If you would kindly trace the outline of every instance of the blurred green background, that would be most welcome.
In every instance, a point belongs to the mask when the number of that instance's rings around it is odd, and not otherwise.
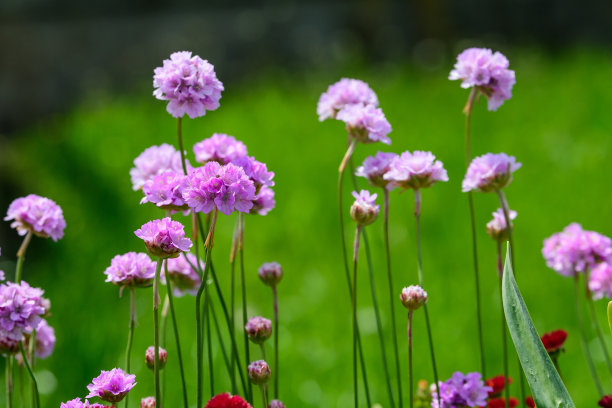
[[[424,191],[422,224],[424,267],[440,377],[479,369],[474,290],[467,199],[460,187],[464,172],[463,107],[469,93],[446,79],[454,61],[450,54],[439,66],[426,68],[406,59],[376,66],[360,60],[325,70],[288,72],[271,68],[227,84],[218,110],[196,120],[184,120],[184,139],[193,164],[192,145],[216,132],[228,133],[245,142],[250,153],[275,172],[277,208],[264,217],[246,217],[245,261],[250,315],[272,316],[271,290],[260,283],[255,271],[263,262],[278,261],[286,272],[280,287],[280,397],[290,407],[348,407],[352,402],[351,357],[351,318],[338,237],[336,170],[344,153],[346,137],[341,121],[318,122],[315,110],[318,96],[342,76],[364,79],[378,94],[381,106],[393,128],[391,146],[375,144],[357,146],[355,164],[378,151],[430,150],[443,162],[451,180]],[[23,277],[33,285],[44,288],[53,305],[49,323],[56,328],[56,352],[37,366],[44,407],[57,407],[60,402],[87,394],[86,386],[101,370],[123,365],[128,323],[128,297],[120,298],[116,287],[104,282],[104,271],[115,254],[145,249],[132,231],[163,213],[150,205],[139,205],[140,193],[132,192],[129,174],[133,159],[148,146],[176,142],[176,121],[165,112],[165,104],[152,98],[149,80],[153,65],[129,92],[102,93],[85,97],[65,113],[48,116],[18,129],[0,145],[0,172],[7,194],[2,194],[3,212],[12,199],[32,192],[54,199],[63,209],[67,224],[65,237],[57,243],[35,237],[28,251]],[[483,100],[475,108],[472,127],[473,155],[504,151],[524,163],[506,192],[511,208],[518,212],[515,229],[517,279],[539,333],[563,327],[570,333],[560,363],[566,384],[578,407],[594,406],[599,398],[589,377],[578,337],[571,282],[548,269],[540,254],[543,239],[574,221],[589,229],[612,235],[612,195],[610,188],[612,78],[612,56],[596,47],[570,48],[558,54],[537,48],[518,46],[503,49],[518,77],[513,97],[496,112],[488,112]],[[488,375],[501,374],[499,298],[494,244],[483,229],[498,205],[494,194],[475,194]],[[417,280],[412,194],[391,194],[391,244],[395,292]],[[359,314],[373,399],[388,407],[365,261],[363,252],[359,280]],[[143,363],[145,348],[152,343],[151,289],[138,290],[138,325],[135,337],[133,370],[139,382],[130,395],[133,407],[141,397],[153,394],[152,374]],[[388,349],[391,353],[390,330],[381,219],[367,228],[374,259],[374,271]],[[195,406],[194,298],[188,296],[176,300],[190,391],[191,406]],[[219,218],[213,258],[226,293],[229,285],[229,247],[236,215]],[[432,381],[422,313],[415,317],[415,376]],[[180,388],[174,342],[168,332],[167,407],[180,405]],[[0,266],[11,278],[20,238],[3,223]],[[396,308],[404,386],[407,395],[406,313],[397,300]],[[217,340],[214,345],[215,392],[230,389]],[[590,345],[607,393],[612,391],[612,381],[593,336]],[[598,313],[606,333],[605,301],[597,301]],[[516,363],[511,359],[511,376],[518,379]],[[347,223],[347,242],[352,242],[353,227]],[[347,215],[350,202],[348,181],[345,196]],[[223,67],[216,66],[219,79],[224,80]],[[520,396],[515,382],[511,394]],[[187,226],[190,219],[177,215]],[[206,378],[205,395],[210,395]]]

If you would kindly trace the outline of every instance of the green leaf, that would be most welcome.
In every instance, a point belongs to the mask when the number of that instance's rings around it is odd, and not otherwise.
[[[567,390],[555,368],[538,335],[517,285],[514,277],[510,254],[511,249],[508,245],[504,270],[502,292],[504,310],[509,330],[520,360],[523,370],[531,388],[536,406],[543,408],[576,408]]]

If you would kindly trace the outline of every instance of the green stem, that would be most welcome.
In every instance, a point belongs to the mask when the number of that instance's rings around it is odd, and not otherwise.
[[[262,360],[266,361],[266,356],[265,345],[266,344],[262,343],[261,342],[260,347],[262,355]]]
[[[169,299],[166,293],[163,304],[161,313],[160,334],[160,348],[167,348],[166,334],[167,330],[167,324],[169,309]],[[167,370],[162,370],[161,375],[161,387],[162,399],[164,399],[166,395],[166,376]]]
[[[408,315],[408,324],[407,333],[408,337],[409,365],[409,400],[410,408],[413,408],[414,399],[413,382],[414,382],[413,375],[413,359],[412,336],[412,326],[413,310],[409,310]]]
[[[244,262],[244,247],[243,249],[244,240],[245,216],[241,213],[238,214],[240,224],[239,229],[239,236],[238,245],[240,268],[241,285],[242,305],[242,316],[243,318],[242,327],[245,326],[248,320],[247,311],[247,307],[246,284]],[[243,337],[245,352],[245,359],[247,363],[251,361],[250,356],[249,341],[246,333],[243,329]],[[248,381],[248,391],[247,399],[252,405],[253,401],[253,394],[251,381]],[[246,367],[241,367],[241,370],[245,370],[246,374]]]
[[[235,290],[236,282],[235,264],[237,248],[239,236],[238,237],[239,225],[239,217],[237,217],[233,236],[230,257],[230,316],[231,320],[230,335],[235,339]],[[236,372],[236,359],[232,348],[231,358],[230,379],[231,377],[232,392],[235,396],[237,392],[236,379],[235,370]]]
[[[159,375],[160,368],[159,367],[159,301],[160,303],[159,294],[159,283],[161,268],[162,268],[163,258],[160,257],[157,262],[156,270],[153,285],[153,304],[154,326],[154,380],[155,390],[156,408],[161,408],[162,403],[161,398],[161,393]]]
[[[268,408],[267,391],[267,385],[265,384],[261,384],[260,387],[262,398],[262,400],[263,408]]]
[[[36,347],[36,337],[37,335],[36,330],[33,330],[29,340],[28,353],[30,358],[30,362],[32,370],[35,370],[36,357],[35,353]],[[34,391],[32,383],[30,381],[31,393],[31,405],[34,406],[36,397]]]
[[[25,261],[25,254],[32,237],[32,232],[28,231],[17,253],[17,260],[15,280],[16,283],[20,283],[22,274],[24,259]]]
[[[604,357],[607,366],[610,373],[612,374],[612,366],[606,345],[603,336],[596,311],[594,305],[592,294],[588,286],[589,278],[589,272],[588,268],[585,272],[584,282],[585,284],[585,294],[586,300],[591,316],[592,323],[597,335]]]
[[[358,408],[358,384],[357,341],[357,329],[356,331],[357,323],[357,266],[359,246],[359,238],[361,231],[361,227],[359,224],[356,228],[353,253],[353,263],[352,308],[353,336],[353,376],[354,398],[354,404],[355,408]]]
[[[40,407],[40,400],[37,382],[31,367],[28,361],[26,353],[22,342],[20,340],[19,346],[23,362],[27,370],[31,380],[33,386],[35,398],[34,399],[35,403],[34,408]]]
[[[509,385],[508,381],[509,375],[508,354],[507,347],[507,335],[506,330],[507,324],[503,307],[502,288],[503,269],[502,252],[502,240],[497,240],[497,267],[500,286],[499,285],[501,320],[502,351],[503,355],[503,369],[505,385],[504,389],[505,399],[505,405],[507,408],[510,400],[509,389]]]
[[[182,118],[180,117],[178,118],[177,119],[177,135],[178,143],[181,159],[182,166],[184,174],[187,175],[187,171],[186,162],[183,144],[182,135]]]
[[[133,342],[134,332],[136,324],[136,313],[135,298],[134,287],[129,287],[130,307],[130,315],[128,327],[128,338],[126,350],[126,372],[130,374],[131,351]],[[124,407],[126,408],[128,407],[128,395],[126,394]]]
[[[204,312],[205,320],[204,324],[206,332],[207,351],[208,359],[209,382],[210,386],[210,397],[212,398],[214,395],[214,369],[213,365],[212,344],[212,340],[210,326],[210,307],[211,303],[210,294],[207,290],[205,294],[204,307]]]
[[[229,359],[224,345],[219,323],[214,309],[214,304],[211,302],[209,305],[215,329],[225,365],[229,375],[231,372],[230,360]],[[241,375],[241,378],[243,389],[246,393],[246,388],[244,382],[244,380]],[[242,371],[239,371],[239,375],[242,374]]]
[[[6,396],[7,408],[13,408],[13,363],[14,359],[12,355],[8,355],[6,358],[5,367],[5,376],[6,392]]]
[[[279,331],[278,303],[278,296],[276,284],[272,286],[273,296],[274,322],[274,386],[274,398],[278,400],[279,359],[279,351],[278,347]]]

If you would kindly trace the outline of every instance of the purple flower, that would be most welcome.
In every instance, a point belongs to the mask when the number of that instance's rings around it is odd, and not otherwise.
[[[188,294],[195,296],[201,283],[201,279],[196,270],[193,269],[191,265],[197,268],[198,260],[192,253],[187,253],[182,256],[175,258],[168,259],[167,262],[169,279],[171,280],[173,296],[180,297],[186,294]],[[166,284],[166,278],[165,273],[162,273],[160,279],[162,284]],[[187,255],[188,261],[185,258]]]
[[[512,173],[520,168],[523,164],[516,162],[516,157],[501,153],[496,154],[488,153],[487,154],[474,158],[469,166],[465,177],[462,183],[462,191],[466,192],[474,190],[484,192],[489,192],[504,188],[512,181]]]
[[[337,119],[345,122],[348,133],[362,143],[370,143],[378,141],[387,144],[391,144],[391,139],[387,136],[392,130],[390,125],[381,109],[377,108],[372,105],[366,105],[355,104],[348,105],[338,112]]]
[[[229,215],[235,210],[247,213],[252,208],[255,197],[255,187],[252,180],[247,176],[242,168],[231,163],[222,166],[216,162],[208,162],[202,167],[194,169],[188,177],[188,185],[184,191],[184,198],[190,208],[194,211],[208,213],[216,207],[225,215]]]
[[[247,156],[247,147],[240,141],[238,141],[232,136],[220,133],[214,133],[212,136],[194,145],[193,150],[196,157],[196,161],[205,164],[210,161],[216,161],[222,164],[226,164],[241,157]]]
[[[283,275],[283,271],[281,265],[276,262],[271,262],[262,264],[258,270],[258,275],[262,282],[267,285],[273,287],[277,285],[281,280]]]
[[[155,408],[156,406],[155,397],[151,396],[143,398],[142,397],[140,404],[140,408]]]
[[[432,394],[432,408],[452,408],[475,407],[486,406],[488,394],[493,388],[485,386],[480,373],[473,372],[465,375],[460,372],[455,372],[449,380],[439,383],[440,393],[440,404],[439,406],[435,385],[431,386]]]
[[[391,188],[397,187],[418,189],[429,187],[437,181],[448,181],[448,175],[441,162],[435,159],[435,156],[430,152],[416,151],[413,153],[409,152],[405,152],[393,159],[389,166],[389,169],[384,176],[384,179],[389,180]]]
[[[55,333],[54,329],[48,323],[45,319],[42,319],[36,329],[36,357],[40,359],[45,359],[51,355],[54,349],[55,344],[56,340]]]
[[[16,341],[22,341],[24,333],[28,334],[38,327],[43,315],[45,315],[49,307],[48,301],[41,296],[45,293],[41,289],[32,287],[26,282],[22,280],[19,284],[10,282],[0,285],[0,337],[4,337]]]
[[[76,398],[74,399],[60,404],[60,408],[109,408],[105,406],[100,404],[90,404],[86,399],[83,403],[80,398]]]
[[[285,405],[279,400],[275,399],[271,401],[270,402],[268,408],[285,408]]]
[[[260,215],[265,215],[275,207],[275,194],[273,190],[265,186],[262,186],[253,202],[253,206],[250,211],[251,214],[256,213]]]
[[[232,161],[232,163],[242,168],[247,176],[252,180],[258,192],[262,186],[271,187],[275,185],[274,180],[273,182],[274,173],[267,170],[266,164],[259,162],[253,157],[243,156]]]
[[[122,400],[125,396],[136,384],[135,379],[135,375],[126,373],[119,368],[115,368],[110,371],[106,371],[102,370],[100,375],[92,380],[92,383],[87,386],[89,393],[85,398],[98,397],[103,400],[114,404]]]
[[[167,209],[175,211],[182,211],[189,210],[183,198],[182,193],[187,184],[187,178],[182,171],[180,173],[173,170],[167,170],[162,173],[158,174],[147,180],[142,188],[144,195],[140,203],[150,202],[163,209]]]
[[[330,118],[336,118],[337,113],[347,105],[356,104],[371,105],[377,108],[378,104],[378,99],[376,95],[370,88],[367,83],[360,80],[344,78],[334,84],[330,85],[327,91],[320,96],[317,107],[317,112],[320,121]]]
[[[502,54],[498,52],[492,53],[491,49],[475,48],[470,48],[463,51],[457,58],[457,62],[454,67],[449,76],[449,80],[462,80],[461,87],[464,88],[477,87],[488,99],[488,108],[491,112],[497,110],[504,102],[512,96],[512,88],[516,81],[514,71],[508,69],[509,63],[506,57]]]
[[[106,282],[110,282],[121,287],[131,286],[138,287],[147,287],[151,285],[155,275],[156,263],[151,260],[148,255],[144,253],[129,252],[122,255],[117,255],[111,260],[111,264],[104,272],[107,276]]]
[[[248,337],[253,343],[258,344],[262,344],[271,336],[272,332],[271,321],[268,319],[258,316],[249,319],[245,326],[245,331]]]
[[[8,333],[0,329],[0,354],[5,355],[15,354],[18,355],[19,349],[19,341],[8,337]]]
[[[496,241],[501,240],[507,240],[507,227],[503,209],[499,208],[494,212],[492,213],[493,219],[486,224],[486,230],[489,235]],[[517,216],[517,212],[510,209],[509,213],[510,221],[514,220]],[[513,228],[512,221],[511,223],[511,228]]]
[[[253,362],[248,365],[248,374],[249,378],[254,384],[259,385],[266,384],[269,380],[271,376],[271,371],[266,361],[262,360],[258,360]]]
[[[562,275],[567,276],[574,276],[576,273],[594,269],[599,262],[612,262],[612,246],[610,238],[596,232],[583,230],[580,224],[576,223],[572,223],[561,232],[554,234],[550,237],[544,240],[542,252],[548,266]]]
[[[11,227],[17,229],[19,235],[24,235],[29,231],[38,236],[47,238],[51,237],[55,242],[63,237],[66,223],[61,209],[53,200],[33,194],[30,195],[16,199],[11,203],[8,209],[5,221],[13,220]]]
[[[356,175],[358,176],[367,178],[372,186],[385,188],[390,181],[384,179],[384,176],[390,169],[391,162],[399,156],[394,153],[379,152],[374,156],[370,156],[365,159],[362,165],[356,169]]]
[[[198,56],[192,56],[191,52],[183,51],[171,54],[170,59],[164,60],[163,66],[154,69],[153,85],[155,89],[153,94],[158,100],[168,100],[167,110],[173,117],[180,118],[187,114],[191,119],[205,115],[207,110],[216,110],[219,106],[219,100],[224,89],[223,85],[217,78],[213,66],[207,60],[203,60]]]
[[[355,190],[352,194],[355,199],[355,201],[350,209],[351,216],[354,221],[361,226],[365,226],[370,224],[376,220],[379,212],[379,205],[375,204],[375,200],[378,194],[372,194],[366,190],[361,190],[358,194]]]
[[[143,239],[148,250],[151,255],[163,258],[171,258],[179,256],[180,252],[184,251],[188,251],[192,244],[191,240],[185,237],[184,227],[180,222],[172,220],[168,217],[158,220],[154,220],[146,223],[139,229],[134,232],[137,237]]]
[[[165,143],[159,146],[152,146],[146,149],[134,161],[134,166],[130,171],[131,180],[133,185],[133,190],[136,191],[143,187],[146,181],[156,175],[164,172],[168,170],[172,170],[178,173],[183,173],[180,152],[170,145]],[[188,162],[186,162],[187,167],[189,168]]]
[[[412,311],[417,310],[427,302],[428,298],[427,292],[419,285],[411,285],[403,288],[400,295],[400,299],[403,305],[408,309]]]
[[[607,262],[601,262],[592,270],[589,279],[589,288],[593,294],[593,298],[596,300],[603,297],[612,298],[612,266]]]

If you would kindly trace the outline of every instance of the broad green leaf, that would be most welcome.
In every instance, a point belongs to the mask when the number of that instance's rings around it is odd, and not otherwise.
[[[524,301],[517,286],[513,273],[510,254],[511,249],[508,245],[504,270],[502,292],[504,310],[509,330],[520,360],[523,370],[531,388],[536,406],[543,408],[576,408],[566,388],[557,372],[536,331]]]

